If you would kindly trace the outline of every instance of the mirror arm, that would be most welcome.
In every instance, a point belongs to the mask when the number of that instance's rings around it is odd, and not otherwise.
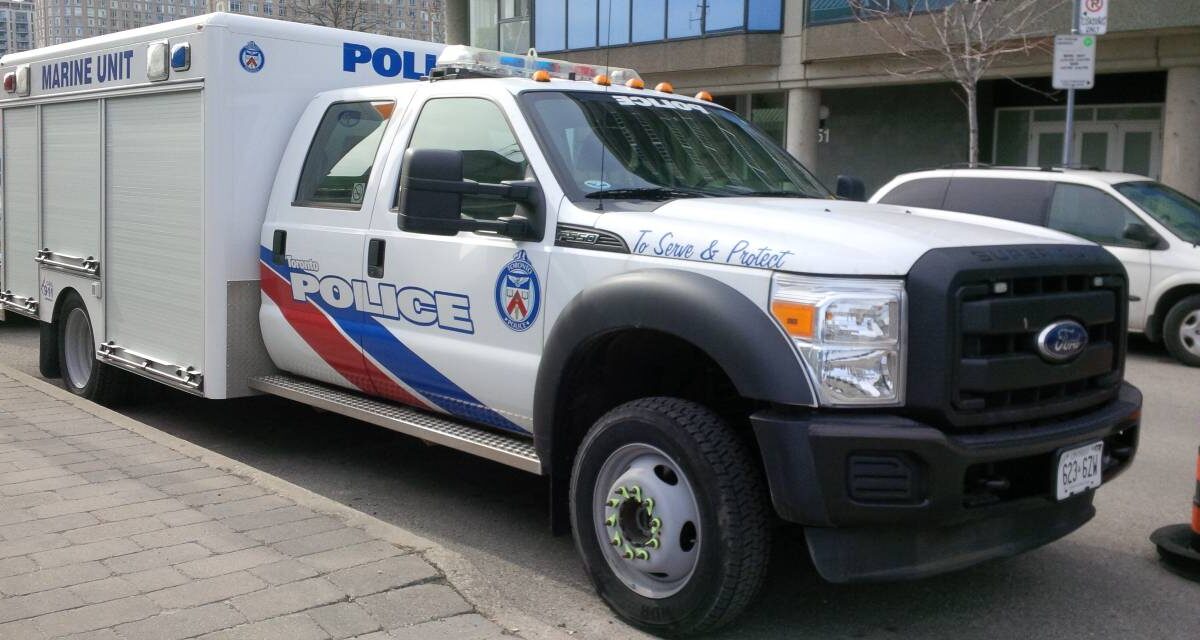
[[[531,202],[536,196],[536,181],[531,180],[513,181],[508,181],[498,184],[482,183],[466,179],[460,181],[410,177],[407,182],[408,188],[432,191],[454,193],[461,193],[465,195],[487,195],[525,202]]]

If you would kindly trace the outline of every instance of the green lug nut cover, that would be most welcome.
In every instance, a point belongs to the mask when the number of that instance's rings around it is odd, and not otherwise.
[[[626,544],[624,548],[623,556],[627,559],[633,560],[634,556],[634,551],[630,545]]]
[[[643,502],[646,511],[648,516],[653,516],[654,502],[653,498],[647,497]]]
[[[631,490],[634,495],[636,500],[640,503],[642,502],[642,491],[639,485],[634,485]]]
[[[646,547],[657,549],[660,548],[660,543],[656,536],[647,541],[645,544]]]
[[[614,514],[605,519],[605,524],[608,526],[615,526],[617,522],[617,516],[618,515]]]
[[[610,541],[613,546],[620,546],[622,542],[620,533],[616,533]]]
[[[609,507],[618,507],[621,501],[620,500],[616,498],[612,498],[607,501],[606,505]]]
[[[635,550],[634,554],[636,559],[649,560],[649,553],[644,549],[638,548],[640,549]]]

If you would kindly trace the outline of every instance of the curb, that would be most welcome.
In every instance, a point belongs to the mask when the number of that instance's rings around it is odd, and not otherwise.
[[[489,589],[486,578],[463,556],[435,542],[241,462],[159,430],[69,392],[60,387],[0,363],[0,373],[63,402],[210,466],[247,478],[253,483],[293,500],[298,504],[337,517],[375,537],[395,545],[411,549],[445,575],[448,583],[487,618],[504,627],[506,633],[532,640],[567,639],[571,635],[529,615],[505,609],[505,603],[495,596],[495,590]]]

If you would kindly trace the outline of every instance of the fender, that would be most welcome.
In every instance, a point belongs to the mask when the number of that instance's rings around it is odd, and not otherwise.
[[[703,350],[725,371],[742,397],[788,405],[815,406],[813,388],[795,350],[784,332],[763,309],[726,283],[692,272],[664,269],[650,269],[625,273],[608,279],[579,293],[564,308],[547,338],[536,382],[534,405],[535,444],[542,461],[553,461],[552,453],[558,394],[563,372],[578,347],[604,334],[631,328],[655,330],[678,337]]]
[[[1156,341],[1161,338],[1161,325],[1169,308],[1163,309],[1160,315],[1158,307],[1164,297],[1168,296],[1181,289],[1193,289],[1200,288],[1200,274],[1191,270],[1182,270],[1152,284],[1146,303],[1147,315],[1144,326],[1144,332],[1149,340]]]

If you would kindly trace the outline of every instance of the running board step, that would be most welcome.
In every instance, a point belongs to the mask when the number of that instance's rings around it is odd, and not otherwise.
[[[251,378],[247,385],[259,391],[381,426],[437,444],[466,452],[536,474],[542,474],[542,465],[531,440],[463,423],[441,415],[422,411],[320,383],[285,375],[269,375]]]

